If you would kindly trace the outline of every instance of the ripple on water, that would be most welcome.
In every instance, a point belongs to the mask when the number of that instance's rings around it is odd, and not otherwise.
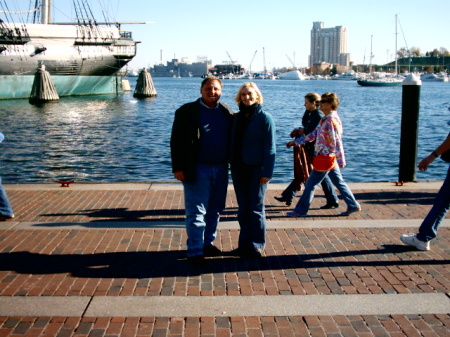
[[[132,92],[117,96],[111,95],[87,97],[75,97],[61,98],[60,102],[37,107],[29,104],[27,100],[3,101],[0,107],[1,130],[7,138],[1,145],[0,170],[3,182],[45,182],[63,178],[94,182],[152,181],[165,181],[172,180],[169,142],[174,112],[180,105],[198,98],[201,78],[153,78],[158,94],[156,98],[141,100],[133,98]],[[348,182],[369,181],[396,181],[398,177],[402,88],[372,88],[360,87],[353,81],[257,81],[265,100],[264,109],[272,114],[277,128],[277,158],[273,183],[288,183],[293,177],[292,166],[292,150],[285,147],[290,131],[300,125],[303,112],[303,98],[306,93],[332,91],[337,92],[342,101],[339,111],[344,127],[344,143],[347,161],[347,167],[341,171]],[[449,83],[423,83],[421,91],[418,159],[424,157],[444,139],[448,132],[447,122],[450,118]],[[417,172],[417,180],[444,179],[447,167],[444,162],[436,160],[427,172]],[[225,80],[222,101],[237,111],[234,96],[243,80]],[[133,88],[135,79],[130,79]]]

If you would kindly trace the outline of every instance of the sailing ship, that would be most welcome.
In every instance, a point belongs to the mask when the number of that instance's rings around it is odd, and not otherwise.
[[[397,14],[395,17],[396,26],[395,37],[396,35],[395,44],[395,49],[396,53],[395,60],[395,76],[384,76],[376,77],[371,73],[369,78],[362,78],[357,80],[357,83],[362,86],[381,87],[401,86],[403,79],[398,77],[397,68],[398,59],[397,52]],[[371,37],[371,47],[370,58],[369,71],[371,72],[373,55],[372,52],[372,46],[373,34]]]
[[[29,98],[35,73],[43,65],[49,73],[59,96],[106,94],[122,92],[121,79],[119,72],[136,54],[136,46],[137,42],[133,40],[131,31],[121,31],[121,23],[113,22],[98,23],[92,16],[87,0],[78,0],[74,1],[78,21],[70,23],[50,23],[50,16],[51,0],[42,0],[41,5],[24,12],[14,12],[7,10],[0,10],[0,99]],[[8,9],[7,0],[0,0],[1,5],[0,9]],[[24,23],[23,18],[27,15],[33,17],[32,23]],[[19,15],[21,19],[14,19]]]

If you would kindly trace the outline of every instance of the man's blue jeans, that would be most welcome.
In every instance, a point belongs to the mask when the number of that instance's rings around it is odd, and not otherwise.
[[[266,241],[266,222],[264,201],[268,184],[260,185],[261,173],[261,166],[248,166],[244,165],[243,168],[232,168],[233,183],[238,205],[238,220],[240,228],[238,247],[245,251],[257,249],[264,249]]]
[[[196,181],[183,183],[184,187],[185,209],[186,214],[187,244],[187,256],[190,257],[198,255],[203,255],[203,249],[204,245],[211,245],[215,239],[221,211],[225,208],[228,183],[228,164],[214,165],[209,165],[197,164],[196,169]]]
[[[431,209],[423,221],[419,229],[419,233],[416,235],[417,239],[427,242],[437,237],[437,232],[440,225],[442,221],[445,217],[450,207],[450,167],[449,167],[446,178],[435,199],[433,205]]]
[[[310,205],[314,196],[314,192],[317,186],[321,183],[324,178],[328,175],[333,185],[337,188],[346,204],[349,209],[360,207],[359,203],[357,202],[348,186],[343,179],[340,170],[337,165],[334,169],[328,172],[320,172],[312,170],[307,181],[305,185],[305,189],[301,197],[294,210],[298,213],[302,215],[306,215],[309,211]]]
[[[2,187],[1,181],[1,177],[0,180],[0,216],[6,217],[10,217],[14,215],[12,207],[10,204],[3,186]]]

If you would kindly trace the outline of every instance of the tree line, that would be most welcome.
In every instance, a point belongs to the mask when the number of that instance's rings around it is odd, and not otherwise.
[[[417,47],[413,47],[409,49],[402,47],[397,51],[397,55],[399,58],[410,57],[419,57],[423,56],[428,57],[437,57],[450,56],[450,53],[446,48],[442,47],[433,49],[432,51],[428,51],[424,53],[421,52],[420,48]]]

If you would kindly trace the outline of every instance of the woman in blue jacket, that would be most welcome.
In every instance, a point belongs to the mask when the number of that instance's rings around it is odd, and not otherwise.
[[[255,82],[246,82],[240,88],[235,98],[240,110],[235,116],[233,123],[231,145],[231,170],[238,206],[238,219],[240,227],[239,241],[236,254],[240,256],[260,257],[265,245],[266,223],[264,201],[267,188],[267,184],[272,177],[275,160],[276,147],[275,140],[275,126],[271,115],[262,110],[263,97]]]

